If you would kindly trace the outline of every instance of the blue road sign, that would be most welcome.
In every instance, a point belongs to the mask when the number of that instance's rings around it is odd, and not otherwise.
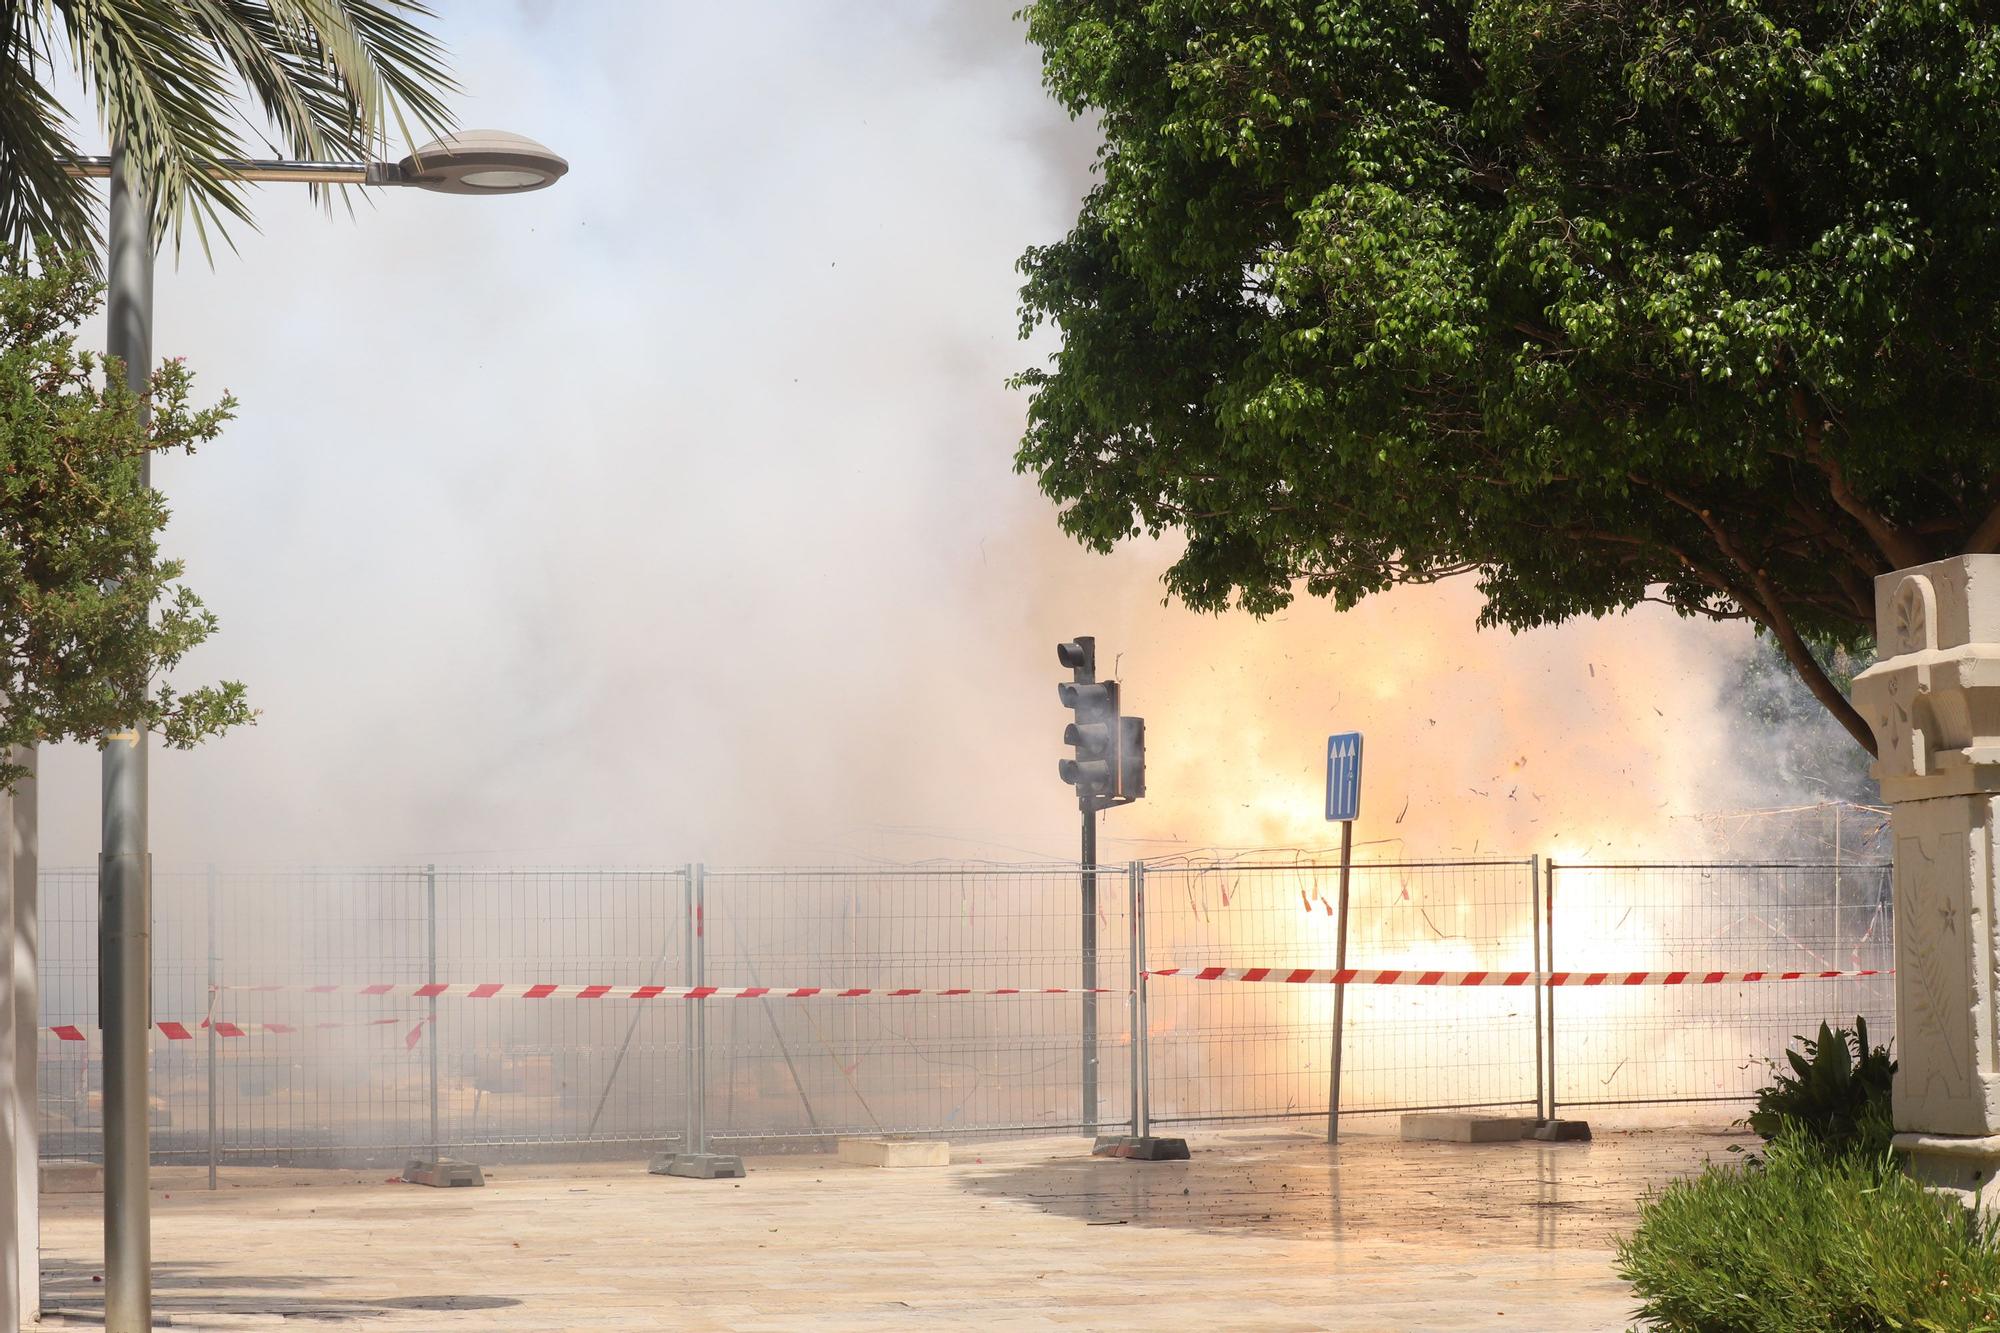
[[[1327,758],[1326,817],[1330,821],[1352,821],[1358,818],[1361,780],[1362,736],[1360,732],[1348,732],[1329,736]]]

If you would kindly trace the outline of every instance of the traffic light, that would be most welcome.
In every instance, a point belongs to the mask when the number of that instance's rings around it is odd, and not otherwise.
[[[1121,734],[1119,711],[1119,688],[1116,682],[1058,684],[1059,700],[1076,715],[1063,731],[1063,743],[1074,747],[1074,757],[1059,761],[1059,773],[1063,781],[1075,787],[1081,799],[1116,796],[1119,768],[1118,753]]]
[[[1095,678],[1094,637],[1082,636],[1076,639],[1058,645],[1058,656],[1060,665],[1073,669],[1077,683],[1091,683]]]
[[[1073,786],[1087,811],[1135,801],[1145,794],[1145,724],[1142,718],[1122,716],[1118,681],[1098,682],[1095,677],[1095,640],[1086,635],[1058,644],[1058,663],[1073,670],[1073,682],[1058,684],[1059,700],[1075,715],[1063,732],[1063,743],[1073,748],[1073,756],[1059,761],[1061,780]]]
[[[1117,779],[1115,795],[1126,801],[1137,800],[1145,795],[1145,718],[1122,716],[1118,717],[1119,737],[1117,748]]]

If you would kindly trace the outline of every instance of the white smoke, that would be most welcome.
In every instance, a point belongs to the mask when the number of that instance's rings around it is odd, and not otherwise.
[[[1073,548],[1011,460],[1025,405],[1002,381],[1049,349],[1016,342],[1017,255],[1071,225],[1095,142],[1048,100],[1007,1],[939,3],[860,6],[455,5],[440,18],[467,89],[461,121],[525,131],[570,156],[574,169],[556,190],[494,202],[389,192],[331,220],[279,186],[257,196],[263,231],[159,273],[157,352],[188,355],[207,391],[236,391],[243,415],[217,447],[158,469],[176,512],[168,540],[224,626],[189,672],[246,679],[262,722],[191,755],[155,754],[152,838],[161,862],[650,862],[1073,855],[1074,806],[1057,780],[1056,640],[1090,632],[1151,726],[1154,797],[1108,820],[1107,854],[1315,839],[1324,734],[1351,725],[1370,733],[1364,837],[1410,853],[1529,849],[1701,802],[1737,761],[1707,719],[1740,640],[1654,614],[1526,636],[1473,632],[1474,600],[1462,588],[1395,593],[1346,616],[1310,603],[1270,622],[1203,619],[1159,603],[1164,551],[1145,543],[1106,559]],[[96,754],[71,747],[44,767],[45,860],[88,864],[96,849]]]

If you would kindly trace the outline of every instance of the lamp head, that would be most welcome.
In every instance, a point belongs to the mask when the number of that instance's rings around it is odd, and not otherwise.
[[[570,166],[565,159],[530,138],[502,131],[482,129],[456,132],[422,146],[397,165],[403,183],[443,193],[487,195],[523,193],[546,188],[566,174]]]

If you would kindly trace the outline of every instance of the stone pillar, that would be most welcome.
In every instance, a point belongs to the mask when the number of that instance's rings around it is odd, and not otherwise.
[[[1878,660],[1854,680],[1853,700],[1876,736],[1879,756],[1873,770],[1892,809],[1898,1067],[1893,1093],[1896,1144],[1913,1175],[1987,1209],[2000,1204],[2000,1010],[1996,1010],[1996,928],[1996,851],[2000,851],[2000,555],[1969,555],[1897,571],[1875,580]]]

